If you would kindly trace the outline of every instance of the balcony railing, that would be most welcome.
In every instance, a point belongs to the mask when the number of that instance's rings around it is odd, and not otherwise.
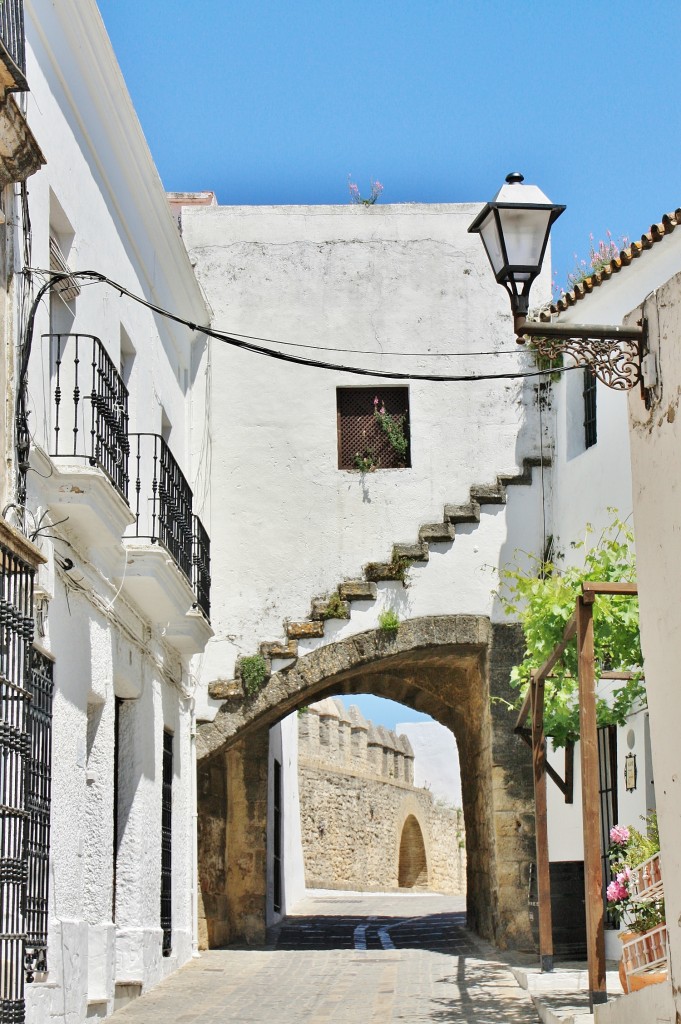
[[[209,536],[198,517],[194,516],[192,568],[192,583],[197,600],[197,605],[209,619],[210,616],[210,543]]]
[[[136,517],[135,536],[163,544],[191,584],[193,547],[192,492],[180,468],[163,438],[156,434],[138,433],[130,435],[132,466],[135,494],[133,511]]]
[[[26,71],[24,18],[23,0],[3,0],[0,4],[0,58],[4,67],[0,75],[4,87],[9,91],[25,91],[29,88],[25,77]]]
[[[128,495],[128,392],[118,371],[99,339],[93,335],[75,334],[46,335],[50,339],[54,386],[54,405],[51,450],[52,457],[82,459],[103,470],[126,500]]]

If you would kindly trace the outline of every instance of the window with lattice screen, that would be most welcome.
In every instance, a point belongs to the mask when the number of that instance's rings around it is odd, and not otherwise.
[[[409,395],[407,387],[391,387],[387,388],[337,388],[338,460],[339,470],[406,468],[411,466],[411,456],[409,440]],[[383,408],[394,424],[400,424],[408,443],[405,453],[396,449],[375,415],[376,407]],[[378,398],[378,407],[374,401]]]

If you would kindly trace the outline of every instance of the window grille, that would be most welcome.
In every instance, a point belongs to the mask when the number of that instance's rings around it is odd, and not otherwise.
[[[25,925],[26,935],[25,964],[28,973],[47,970],[47,944],[51,790],[52,705],[53,697],[53,661],[42,653],[32,648],[28,687],[31,697],[27,710],[27,720],[29,744],[26,804],[28,814],[26,847],[27,883],[25,910]]]
[[[28,826],[28,812],[26,808],[27,769],[30,752],[27,728],[27,711],[30,695],[27,685],[30,646],[33,635],[33,592],[34,570],[8,546],[0,541],[0,915],[0,1021],[21,1024],[25,1018],[24,989],[24,951],[25,935],[24,906],[27,872],[25,849]]]
[[[599,787],[601,822],[601,849],[603,888],[603,894],[607,927],[616,928],[616,922],[609,910],[606,894],[607,886],[613,878],[610,861],[608,856],[610,828],[617,823],[618,815],[617,788],[617,735],[615,726],[603,726],[598,729]]]
[[[383,469],[411,467],[409,424],[409,394],[407,388],[341,388],[337,389],[338,468],[348,470],[362,468],[357,462],[364,458],[366,468],[378,468]],[[379,401],[378,408],[384,407],[387,413],[395,419],[402,418],[402,429],[408,441],[406,452],[400,453],[393,446],[374,414],[376,397]],[[373,464],[366,466],[366,459]]]
[[[584,370],[584,387],[583,391],[584,407],[584,432],[585,448],[589,448],[597,443],[597,380],[587,367]]]
[[[164,730],[163,739],[162,797],[161,873],[161,927],[163,931],[163,956],[169,956],[172,948],[172,790],[173,768],[173,734]]]

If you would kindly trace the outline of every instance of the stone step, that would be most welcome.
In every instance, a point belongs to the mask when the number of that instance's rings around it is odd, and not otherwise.
[[[519,474],[508,476],[499,476],[498,480],[505,487],[511,485],[515,486],[519,485],[524,486],[532,485],[532,469],[542,467],[546,468],[552,466],[552,460],[546,456],[543,459],[540,457],[524,458],[523,463],[523,471]]]
[[[450,522],[455,524],[460,523],[479,523],[480,519],[480,506],[477,501],[473,501],[462,505],[446,505],[444,509],[444,518]]]
[[[366,565],[364,570],[366,578],[371,582],[399,581],[404,582],[405,577],[411,563],[410,559],[397,559],[387,563],[370,563]]]
[[[377,596],[377,589],[375,583],[362,580],[351,580],[340,583],[339,592],[342,599],[349,602],[361,600],[375,600]]]
[[[228,680],[219,679],[208,684],[208,693],[211,698],[217,700],[236,699],[234,698],[243,699],[244,695],[243,687],[240,680],[236,679]]]
[[[316,621],[322,621],[334,619],[344,620],[350,618],[350,606],[348,602],[342,600],[336,594],[337,600],[321,599],[312,601],[312,607],[311,618]]]
[[[287,624],[286,632],[289,639],[294,640],[312,638],[319,638],[324,636],[324,620],[314,621],[307,620],[300,622],[291,622]]]
[[[402,558],[406,558],[412,561],[429,561],[429,550],[427,542],[413,544],[395,544],[393,548],[393,561]]]
[[[422,525],[419,529],[419,536],[421,540],[430,543],[450,542],[454,540],[455,534],[455,526],[448,522]]]
[[[487,504],[506,504],[506,494],[503,485],[499,482],[494,484],[482,485],[474,485],[470,490],[471,498],[480,505]]]
[[[260,652],[265,658],[270,660],[274,658],[282,659],[297,658],[298,654],[298,643],[294,640],[290,640],[286,642],[281,641],[265,642],[260,644]]]

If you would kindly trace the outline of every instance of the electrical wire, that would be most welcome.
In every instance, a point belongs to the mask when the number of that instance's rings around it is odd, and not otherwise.
[[[94,281],[105,284],[162,317],[238,349],[293,364],[361,376],[392,379],[450,383],[543,378],[547,373],[557,371],[537,370],[480,374],[451,374],[445,375],[410,373],[394,370],[380,370],[334,363],[308,358],[290,353],[268,349],[249,340],[202,325],[197,324],[143,298],[119,283],[96,271],[75,271],[68,274],[55,273],[42,288],[46,289],[52,282],[67,278]],[[22,378],[27,366],[31,343],[32,321],[30,316],[22,359]],[[40,270],[41,275],[53,275],[51,271]]]

